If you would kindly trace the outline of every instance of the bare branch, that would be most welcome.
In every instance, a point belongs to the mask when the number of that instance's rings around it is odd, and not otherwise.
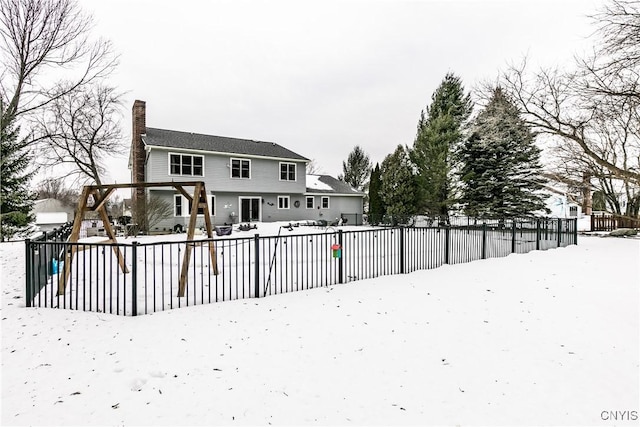
[[[0,123],[3,127],[13,119],[35,111],[60,98],[111,73],[117,64],[117,60],[108,41],[103,40],[91,41],[88,35],[93,25],[91,17],[82,12],[75,0],[0,0],[0,58],[5,68],[2,73],[1,96],[5,106]],[[78,73],[73,79],[65,82],[52,83],[52,78],[44,78],[45,71],[63,70],[68,74]]]
[[[105,161],[108,156],[123,153],[126,148],[122,139],[120,123],[122,102],[120,94],[110,87],[95,85],[66,95],[51,102],[33,122],[39,134],[40,145],[47,155],[43,157],[43,166],[70,165],[73,172],[98,185],[102,184],[105,171]]]

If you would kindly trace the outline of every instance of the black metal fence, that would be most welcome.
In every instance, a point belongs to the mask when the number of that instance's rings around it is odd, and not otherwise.
[[[400,274],[452,264],[577,244],[577,223],[575,219],[534,219],[530,220],[506,220],[489,224],[423,227],[375,228],[351,231],[333,230],[329,232],[301,234],[282,233],[277,236],[263,236],[141,243],[71,243],[43,240],[26,240],[26,306],[62,308],[128,315],[146,314],[180,307],[238,299],[260,297],[326,286],[385,275]],[[191,250],[184,296],[178,297],[182,260],[188,244]],[[215,249],[219,272],[215,276],[210,255],[210,241]],[[65,253],[74,253],[68,268],[68,279],[63,278]],[[118,249],[122,255],[126,273],[118,265]],[[178,234],[166,238],[181,238]]]

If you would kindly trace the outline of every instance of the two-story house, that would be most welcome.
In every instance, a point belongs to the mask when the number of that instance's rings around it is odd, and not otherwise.
[[[232,223],[313,220],[325,219],[330,222],[344,215],[351,218],[362,218],[364,194],[353,189],[348,185],[328,175],[306,175],[305,170],[309,159],[275,143],[192,133],[146,127],[146,105],[144,101],[135,100],[132,111],[133,121],[132,143],[129,165],[132,172],[132,182],[204,181],[209,196],[210,210],[213,224]],[[154,226],[152,231],[173,229],[178,225],[187,225],[191,208],[183,195],[168,187],[147,189],[146,197],[158,197],[170,202],[173,207],[173,216],[164,219]],[[134,197],[144,197],[145,190],[136,190]]]

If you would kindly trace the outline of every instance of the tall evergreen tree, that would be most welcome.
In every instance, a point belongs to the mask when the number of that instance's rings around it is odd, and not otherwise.
[[[368,215],[370,224],[377,224],[382,221],[382,219],[385,213],[385,208],[380,194],[381,186],[381,176],[380,165],[376,163],[376,166],[372,169],[370,179],[368,191],[369,205]]]
[[[407,217],[416,213],[415,178],[413,172],[413,165],[409,157],[409,154],[403,145],[398,145],[394,153],[387,156],[382,163],[380,170],[381,179],[380,196],[385,208],[385,213],[393,218],[394,223],[407,219]]]
[[[475,120],[469,137],[463,145],[460,155],[463,164],[460,175],[464,185],[462,200],[467,214],[482,217],[509,217],[527,215],[545,209],[544,196],[541,191],[545,182],[540,163],[540,149],[535,145],[533,133],[521,117],[517,108],[500,88],[496,88],[488,104]]]
[[[35,197],[35,193],[30,191],[29,182],[34,172],[29,172],[32,159],[27,150],[28,143],[27,139],[19,139],[19,130],[11,123],[2,123],[0,130],[0,179],[1,183],[0,198],[0,240],[7,240],[15,236],[21,236],[29,230],[29,224],[34,220],[31,211]]]
[[[365,191],[367,187],[369,178],[371,171],[371,163],[369,157],[359,145],[356,145],[349,155],[347,161],[343,161],[343,174],[339,175],[338,178],[352,186],[355,189],[361,191]]]
[[[456,195],[455,174],[456,170],[455,153],[463,141],[463,128],[472,110],[472,105],[469,94],[465,94],[461,79],[452,73],[447,73],[437,90],[433,93],[431,105],[421,112],[417,134],[411,156],[417,170],[418,209],[431,215],[447,216],[455,200]]]

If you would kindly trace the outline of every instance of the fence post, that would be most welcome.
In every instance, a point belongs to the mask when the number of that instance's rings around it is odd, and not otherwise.
[[[260,249],[259,244],[260,246],[260,241],[259,234],[254,234],[254,255],[255,259],[254,280],[255,280],[254,287],[254,298],[260,298]]]
[[[540,228],[540,220],[538,217],[536,220],[536,250],[540,250],[541,231]]]
[[[514,253],[516,252],[516,220],[514,219],[512,219],[512,237],[511,252]]]
[[[25,241],[25,259],[26,273],[25,277],[26,287],[26,301],[25,303],[26,307],[32,307],[32,294],[31,271],[31,259],[30,255],[31,249],[31,241],[27,238]]]
[[[577,245],[578,232],[577,227],[577,218],[573,219],[573,244],[576,245]]]
[[[132,316],[137,316],[137,252],[138,242],[133,240],[132,245],[132,267],[131,271],[132,277]]]
[[[400,274],[404,274],[405,272],[405,244],[404,227],[400,227],[399,230],[399,252],[400,270]]]
[[[560,218],[558,218],[557,233],[557,247],[561,247],[562,228],[562,221],[564,221]]]
[[[449,254],[450,250],[450,228],[449,226],[445,226],[445,264],[449,264],[450,262],[450,258]]]
[[[338,244],[340,245],[341,251],[341,255],[339,259],[338,257],[338,273],[339,283],[342,284],[344,283],[343,265],[344,255],[345,254],[343,244],[343,230],[339,230],[338,233]]]
[[[487,235],[487,226],[486,222],[484,222],[482,228],[482,259],[486,259],[486,249],[487,243],[486,239]]]

